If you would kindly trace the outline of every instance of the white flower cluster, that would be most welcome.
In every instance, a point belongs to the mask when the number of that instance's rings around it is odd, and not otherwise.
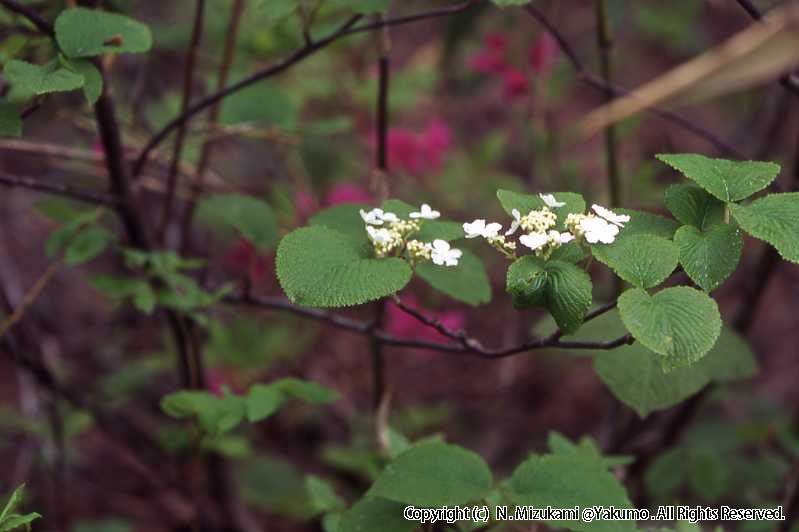
[[[377,208],[368,211],[360,210],[360,214],[366,225],[366,231],[378,257],[385,257],[394,252],[399,256],[405,252],[412,263],[422,260],[431,260],[435,265],[450,266],[457,266],[462,254],[462,250],[451,248],[447,240],[435,239],[432,243],[424,242],[414,239],[407,240],[409,236],[419,231],[424,220],[433,220],[440,217],[440,212],[432,209],[428,204],[423,204],[418,212],[411,212],[409,216],[410,220],[402,220],[394,213]]]
[[[608,244],[613,242],[620,229],[631,218],[626,215],[618,215],[601,206],[594,204],[592,208],[596,214],[568,214],[564,225],[569,232],[560,232],[554,229],[558,216],[551,210],[565,206],[565,202],[560,202],[551,194],[538,194],[545,205],[540,209],[531,211],[523,216],[517,209],[512,209],[513,219],[510,228],[501,236],[502,225],[498,223],[488,223],[483,219],[477,219],[470,223],[464,223],[463,227],[467,238],[483,237],[493,246],[509,258],[516,258],[516,243],[505,239],[520,228],[526,233],[519,237],[519,243],[530,249],[538,256],[546,259],[558,248],[576,239],[583,239],[589,243],[594,244],[599,242]]]

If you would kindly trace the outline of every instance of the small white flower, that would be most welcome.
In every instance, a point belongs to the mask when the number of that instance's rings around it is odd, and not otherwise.
[[[365,223],[372,225],[381,225],[385,222],[391,223],[399,220],[396,214],[389,212],[385,212],[379,208],[375,208],[368,212],[361,209],[360,214]]]
[[[521,216],[519,210],[514,208],[511,212],[514,219],[511,224],[509,230],[505,232],[505,237],[514,234],[519,227],[521,222]]]
[[[559,245],[565,244],[570,242],[575,238],[571,233],[565,232],[561,233],[554,230],[550,230],[548,234],[550,241]]]
[[[419,212],[412,212],[409,214],[410,218],[417,218],[428,219],[432,220],[440,217],[440,212],[432,209],[428,204],[422,204]]]
[[[437,265],[452,266],[457,266],[459,258],[462,256],[462,251],[458,249],[452,249],[449,243],[440,239],[433,240],[431,258],[433,263]]]
[[[501,224],[497,223],[492,223],[486,224],[485,219],[477,219],[470,223],[464,223],[463,226],[466,238],[474,238],[480,236],[487,238],[496,237],[501,229]]]
[[[553,208],[561,207],[565,205],[565,202],[561,202],[557,201],[557,200],[553,194],[545,194],[539,193],[539,196],[548,207]]]
[[[376,228],[370,225],[367,225],[366,228],[368,235],[370,239],[374,244],[381,245],[389,245],[395,237],[390,230],[383,228]]]
[[[596,212],[598,216],[620,227],[623,227],[623,224],[630,221],[630,216],[626,215],[619,215],[608,209],[596,204],[592,204],[592,209]]]
[[[607,244],[614,242],[615,238],[619,231],[619,227],[610,223],[604,219],[595,217],[586,217],[580,220],[580,228],[584,233],[585,240],[592,244],[599,242]]]
[[[531,233],[523,235],[519,238],[520,243],[533,250],[539,249],[545,246],[549,241],[549,236],[545,233]]]

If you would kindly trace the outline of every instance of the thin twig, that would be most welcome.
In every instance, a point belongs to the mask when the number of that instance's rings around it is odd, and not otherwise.
[[[172,157],[167,178],[166,196],[163,204],[162,217],[158,233],[157,241],[165,242],[166,234],[172,215],[172,211],[175,198],[175,192],[180,162],[185,140],[186,133],[189,122],[187,119],[181,123],[177,131],[173,149]],[[192,96],[194,81],[194,74],[198,53],[198,49],[202,35],[205,7],[205,0],[196,0],[195,13],[190,45],[185,58],[186,64],[184,72],[183,87],[181,106],[181,114],[185,113],[189,106]]]
[[[8,317],[0,323],[0,341],[5,336],[8,331],[18,323],[42,293],[56,274],[61,268],[63,263],[60,257],[55,260],[51,261],[43,273],[26,293],[22,300]]]
[[[77,188],[66,184],[45,182],[33,178],[22,176],[14,176],[0,171],[0,185],[11,187],[19,187],[63,196],[94,204],[117,207],[118,203],[116,198],[89,190]]]
[[[52,25],[38,15],[35,11],[28,7],[20,4],[14,0],[0,0],[0,5],[4,6],[5,8],[22,16],[29,20],[39,31],[53,38],[55,35]]]
[[[601,74],[604,82],[610,87],[613,82],[613,74],[612,51],[613,41],[607,9],[606,0],[595,0],[596,6],[598,28],[597,33],[597,41],[600,54]],[[610,202],[611,206],[617,207],[622,204],[621,195],[621,186],[618,161],[618,147],[615,123],[606,128],[604,137],[605,147],[606,169]],[[612,101],[614,97],[614,91],[608,88],[604,91],[606,103]]]
[[[192,221],[195,211],[195,203],[203,189],[204,185],[206,170],[210,162],[215,139],[208,137],[203,143],[194,181],[190,194],[189,201],[184,212],[181,224],[181,234],[182,238],[181,249],[185,254],[191,246],[191,233]],[[227,84],[235,53],[239,26],[244,8],[244,0],[233,0],[226,36],[222,59],[218,72],[216,90],[221,91]],[[209,110],[208,127],[214,130],[218,125],[221,108],[221,100],[211,106]]]

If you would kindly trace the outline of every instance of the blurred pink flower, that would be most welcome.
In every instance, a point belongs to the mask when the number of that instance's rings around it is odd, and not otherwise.
[[[301,189],[294,192],[294,204],[296,213],[300,219],[306,218],[312,214],[317,210],[317,200],[312,194],[304,190]]]
[[[226,389],[234,394],[242,392],[243,390],[233,369],[221,368],[212,368],[206,371],[206,381],[208,390],[215,395],[222,398]]]
[[[224,264],[236,273],[240,275],[246,275],[251,283],[256,283],[265,277],[268,272],[271,262],[268,256],[259,253],[254,245],[249,241],[245,239],[239,239],[228,251],[224,257]]]
[[[515,99],[524,95],[527,93],[529,87],[529,83],[526,75],[518,69],[512,68],[508,68],[503,74],[504,92],[506,99]]]
[[[346,203],[365,203],[370,204],[374,201],[369,193],[363,188],[352,183],[341,182],[335,184],[329,191],[325,200],[326,205],[331,206]]]
[[[391,128],[388,133],[388,160],[390,168],[401,170],[418,177],[439,171],[443,167],[444,158],[452,145],[452,135],[451,130],[445,122],[438,118],[433,118],[422,132],[418,133],[402,128]]]
[[[393,302],[386,307],[385,328],[390,333],[405,338],[411,338],[435,341],[444,341],[448,339],[434,329],[422,323],[399,308]],[[437,315],[420,308],[416,299],[413,295],[403,296],[403,302],[407,305],[422,312],[429,317],[435,317],[446,327],[453,330],[463,329],[465,322],[465,315],[462,311],[456,310],[443,311]]]
[[[507,40],[505,36],[496,32],[492,32],[485,35],[483,39],[483,48],[472,56],[469,61],[472,68],[479,73],[488,74],[499,74],[505,69],[505,56],[507,45]]]
[[[557,60],[558,52],[558,48],[557,41],[548,32],[542,32],[536,39],[531,46],[529,50],[529,55],[530,65],[534,73],[541,74],[545,74],[549,73]]]

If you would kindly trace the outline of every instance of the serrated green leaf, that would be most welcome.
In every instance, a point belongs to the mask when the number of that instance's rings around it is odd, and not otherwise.
[[[416,529],[417,523],[404,519],[403,512],[406,505],[379,497],[367,496],[356,503],[347,511],[343,513],[336,532],[370,532],[378,530],[382,532],[410,532]]]
[[[296,230],[283,237],[278,248],[276,261],[278,278],[283,289],[292,302],[306,306],[321,307],[337,307],[357,305],[382,298],[400,290],[409,282],[412,272],[405,260],[397,258],[374,259],[368,246],[358,244],[341,232],[318,226],[313,226]]]
[[[277,224],[275,215],[271,206],[265,202],[253,197],[233,194],[216,195],[205,198],[198,204],[198,214],[209,221],[225,225],[234,229],[244,238],[250,241],[260,251],[268,251],[274,246],[277,240]]]
[[[321,210],[313,215],[309,220],[309,225],[326,227],[330,229],[336,230],[353,238],[360,242],[366,243],[368,240],[364,221],[360,215],[360,210],[368,211],[373,208],[365,204],[353,203],[347,203],[334,206]]]
[[[662,355],[662,367],[668,371],[697,362],[713,347],[721,331],[721,319],[716,302],[704,293],[689,287],[682,286],[667,288],[652,296],[643,290],[636,288],[626,291],[619,297],[618,306],[622,320],[632,335],[646,347]]]
[[[436,265],[431,262],[422,262],[416,266],[415,273],[436,289],[458,300],[471,305],[477,305],[489,302],[491,298],[491,286],[482,261],[475,255],[465,248],[457,266],[448,267]]]
[[[691,279],[704,290],[709,292],[717,288],[737,267],[743,245],[743,241],[740,229],[730,224],[722,223],[712,227],[704,233],[695,227],[686,225],[679,229],[675,235],[674,241],[679,247],[680,262]]]
[[[368,495],[381,497],[397,502],[422,507],[434,507],[460,505],[483,498],[492,489],[492,475],[487,465],[479,455],[457,446],[438,442],[417,445],[402,453],[386,467],[369,490]]]
[[[83,58],[112,53],[140,53],[148,51],[152,45],[152,39],[149,27],[124,15],[80,7],[65,9],[56,19],[54,27],[58,44],[63,53],[70,58]]]
[[[45,65],[37,65],[18,60],[13,60],[6,63],[3,73],[5,77],[11,85],[18,89],[37,95],[53,92],[69,91],[81,88],[84,84],[84,78],[79,74],[61,66],[55,61]]]
[[[693,184],[674,184],[665,190],[665,204],[677,220],[686,225],[691,225],[702,231],[714,225],[723,221],[725,204],[697,185]]]
[[[765,241],[774,246],[784,259],[799,264],[799,192],[788,193],[774,194],[758,199],[746,206],[731,204],[729,206],[732,215],[743,230],[755,237]]]
[[[616,241],[631,236],[645,234],[671,239],[680,225],[674,220],[656,214],[630,209],[620,208],[613,211],[619,214],[625,214],[630,216],[630,221],[628,221],[620,231]]]
[[[218,397],[210,392],[193,390],[183,390],[166,395],[160,402],[162,410],[169,415],[178,419],[196,417],[203,430],[212,435],[218,435],[233,429],[241,423],[245,416],[245,399],[235,395],[228,394],[222,397]]]
[[[604,456],[593,438],[587,436],[582,438],[578,444],[574,443],[561,434],[555,431],[550,431],[547,440],[548,446],[552,454],[561,455],[578,455],[587,459],[591,459],[595,460],[604,467],[609,468],[630,464],[635,458],[631,456]]]
[[[592,255],[609,267],[622,279],[639,288],[650,288],[659,284],[671,275],[678,263],[679,249],[673,242],[662,237],[646,234],[637,234],[622,238],[610,245],[598,244],[591,246]]]
[[[76,71],[80,75],[84,78],[83,93],[87,101],[90,106],[94,105],[102,93],[103,83],[102,75],[94,64],[87,60],[73,60],[68,62],[69,67]]]
[[[518,466],[508,481],[508,496],[513,504],[541,508],[549,506],[556,508],[592,507],[596,505],[629,509],[633,507],[624,488],[602,463],[595,459],[576,454],[533,455]],[[604,521],[599,519],[591,522],[575,521],[546,521],[550,526],[578,531],[598,531],[617,532],[636,531],[635,523],[628,521]]]
[[[667,164],[693,181],[723,202],[732,202],[744,199],[765,188],[776,178],[780,171],[780,166],[774,163],[753,161],[735,161],[710,158],[697,154],[659,154],[655,157]]]
[[[114,239],[114,234],[102,227],[90,227],[78,233],[69,243],[64,253],[64,260],[66,265],[71,266],[75,266],[89,261],[101,254]]]
[[[315,513],[319,513],[337,511],[345,510],[345,504],[342,498],[337,495],[333,487],[326,481],[315,475],[306,475],[304,483],[306,492],[312,509]]]
[[[19,137],[22,133],[22,122],[18,105],[8,102],[0,102],[0,137]]]
[[[531,195],[523,194],[503,189],[499,189],[496,194],[503,208],[507,214],[512,216],[512,210],[517,209],[523,217],[533,210],[538,210],[546,206],[543,200],[537,195]],[[557,216],[557,221],[556,228],[562,230],[567,216],[573,213],[583,213],[586,208],[585,200],[580,194],[569,192],[557,192],[553,194],[557,201],[565,203],[563,207],[550,208]]]
[[[592,291],[591,279],[586,272],[573,264],[556,260],[543,261],[531,255],[526,255],[513,262],[507,271],[506,290],[512,295],[514,304],[518,308],[524,308],[545,305],[551,313],[561,330],[568,333],[576,331],[581,325],[585,315],[591,305]]]

